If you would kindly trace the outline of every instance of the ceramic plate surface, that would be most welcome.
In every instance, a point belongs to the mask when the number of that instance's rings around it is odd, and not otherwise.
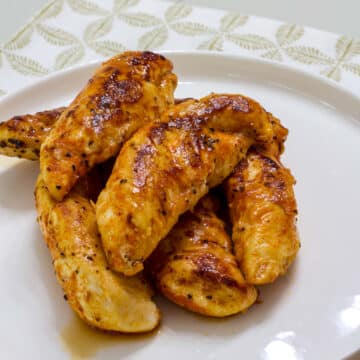
[[[60,359],[93,357],[101,359],[215,359],[340,359],[360,348],[360,231],[360,100],[332,83],[280,65],[254,59],[204,53],[166,53],[174,63],[180,82],[176,93],[176,97],[199,97],[212,92],[243,93],[258,100],[267,110],[275,114],[290,131],[283,160],[297,178],[296,193],[299,210],[299,229],[302,245],[296,261],[287,275],[273,284],[260,289],[262,303],[253,306],[247,313],[221,320],[212,320],[187,312],[160,297],[156,299],[163,313],[163,323],[154,333],[144,336],[113,336],[100,334],[82,325],[75,317],[65,301],[61,290],[55,279],[50,257],[36,222],[33,194],[35,180],[39,171],[37,163],[0,157],[0,279],[1,287],[0,358],[5,359]],[[56,74],[4,99],[0,104],[0,119],[4,120],[13,115],[32,112],[67,104],[88,80],[98,63]]]

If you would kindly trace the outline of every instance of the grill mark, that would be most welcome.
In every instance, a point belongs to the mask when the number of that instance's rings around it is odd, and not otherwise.
[[[198,115],[196,116],[182,117],[178,117],[171,119],[168,123],[169,128],[173,128],[187,130],[200,130],[201,126],[201,124],[207,119],[204,117],[202,117]]]
[[[276,170],[278,170],[280,167],[277,162],[270,158],[262,154],[260,154],[258,155],[261,161],[265,164],[266,168],[267,171]]]
[[[165,60],[165,57],[162,55],[153,53],[153,52],[148,51],[144,51],[144,52],[139,53],[139,55],[130,59],[130,65],[136,66],[137,65],[145,65],[150,61],[158,61],[159,59],[164,60]]]
[[[17,149],[21,148],[25,146],[25,142],[18,139],[10,138],[9,137],[8,142],[9,144],[14,145],[16,149]]]
[[[136,155],[134,162],[133,170],[134,174],[134,184],[138,187],[142,187],[146,184],[146,180],[151,171],[149,164],[151,157],[155,153],[156,149],[150,144],[146,144],[141,146]]]
[[[202,124],[208,120],[210,115],[212,115],[216,112],[222,111],[229,106],[232,110],[232,111],[237,112],[250,113],[252,110],[249,102],[246,98],[238,96],[231,97],[226,95],[222,96],[216,97],[209,99],[201,113],[191,113],[185,117],[178,117],[171,118],[171,114],[170,116],[169,127],[180,129],[189,130],[199,130]],[[179,103],[184,102],[178,99]]]
[[[143,91],[141,83],[134,79],[129,79],[119,80],[117,79],[120,74],[119,70],[114,70],[110,77],[106,81],[103,86],[105,91],[104,95],[99,98],[99,102],[98,104],[100,108],[104,108],[115,107],[120,103],[127,103],[129,104],[137,102],[143,95]]]
[[[241,112],[248,113],[251,111],[249,101],[243,97],[238,96],[234,97],[224,96],[218,96],[220,97],[211,98],[209,101],[210,104],[209,111],[213,112],[222,110],[227,107],[231,107],[232,110],[236,112]]]
[[[158,145],[162,144],[165,138],[165,132],[168,128],[168,124],[164,123],[162,123],[155,126],[152,126],[149,133],[149,137],[150,139],[154,144]]]
[[[201,277],[205,279],[210,282],[217,284],[222,284],[226,286],[239,288],[239,284],[227,274],[227,269],[223,266],[218,258],[212,254],[208,253],[200,255],[192,260],[196,266],[196,268],[194,271],[196,275]]]

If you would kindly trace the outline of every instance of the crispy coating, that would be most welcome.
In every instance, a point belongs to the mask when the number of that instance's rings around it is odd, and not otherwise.
[[[259,285],[274,282],[280,275],[284,275],[297,254],[300,245],[296,228],[296,202],[293,190],[294,179],[289,170],[284,167],[272,154],[253,151],[239,163],[231,177],[226,181],[225,186],[233,229],[232,237],[234,244],[235,255],[247,282]]]
[[[89,188],[84,183],[78,184],[62,202],[54,202],[40,176],[37,183],[35,192],[39,223],[46,243],[51,253],[57,278],[65,293],[64,297],[78,316],[88,324],[102,330],[131,333],[143,332],[151,330],[158,325],[160,317],[159,312],[155,304],[151,301],[152,291],[148,284],[141,275],[129,278],[115,274],[108,268],[98,232],[93,204],[84,196]],[[93,180],[85,181],[93,184]],[[92,190],[92,195],[96,195]]]
[[[52,110],[47,110],[31,114],[16,116],[4,122],[0,123],[0,154],[11,157],[17,157],[30,160],[39,160],[40,152],[40,148],[45,139],[66,107],[60,107]],[[191,98],[187,98],[185,99],[175,99],[174,103],[178,104]]]
[[[63,107],[52,110],[39,112],[32,114],[15,116],[6,121],[0,123],[0,154],[12,157],[17,157],[32,160],[38,160],[40,151],[40,146],[45,139],[65,108]]]
[[[244,311],[254,303],[257,297],[257,291],[253,286],[246,283],[233,255],[231,240],[225,229],[225,223],[216,216],[215,212],[217,208],[216,202],[211,196],[207,196],[198,203],[193,212],[188,212],[181,216],[178,222],[165,239],[164,238],[149,259],[145,266],[150,272],[158,289],[173,302],[187,309],[204,315],[216,317],[224,317]]]
[[[190,100],[171,107],[163,116],[161,122],[146,126],[137,131],[124,145],[117,159],[111,176],[99,197],[96,208],[97,219],[106,255],[110,265],[114,270],[128,275],[132,275],[142,270],[144,261],[176,223],[180,215],[195,206],[199,199],[207,193],[209,189],[221,183],[245,155],[250,145],[255,142],[270,142],[273,136],[271,124],[268,115],[259,104],[252,100],[240,95],[213,94],[199,100]]]
[[[61,200],[69,191],[80,177],[84,175],[95,165],[117,154],[125,140],[131,136],[133,132],[143,125],[158,119],[167,106],[173,103],[173,93],[176,87],[177,81],[176,75],[172,73],[172,63],[161,55],[148,52],[125,52],[105,62],[95,73],[88,83],[66,110],[62,114],[41,147],[40,154],[40,166],[43,179],[54,199]]]

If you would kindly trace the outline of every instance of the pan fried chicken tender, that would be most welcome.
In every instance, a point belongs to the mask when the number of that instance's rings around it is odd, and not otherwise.
[[[129,333],[145,332],[153,329],[158,325],[160,317],[157,307],[151,300],[152,290],[141,275],[129,278],[115,274],[108,268],[105,256],[102,249],[93,206],[85,195],[89,188],[85,183],[78,184],[62,202],[55,202],[49,193],[40,175],[37,183],[35,192],[39,223],[46,243],[50,250],[57,278],[65,293],[65,297],[71,307],[79,317],[91,326],[104,330]]]
[[[216,201],[210,195],[200,200],[193,212],[188,212],[182,216],[166,238],[162,240],[157,248],[151,256],[145,268],[150,272],[158,289],[173,302],[187,309],[204,315],[216,317],[224,317],[244,311],[254,303],[257,297],[257,291],[253,286],[246,283],[232,254],[232,246],[231,241],[225,229],[225,223],[216,216],[217,206]]]
[[[280,161],[288,131],[277,118],[252,99],[238,94],[211,94],[198,100],[192,98],[174,99],[177,80],[171,61],[161,55],[146,51],[126,51],[104,62],[68,107],[13,117],[0,124],[0,154],[32,160],[40,160],[40,173],[34,191],[39,224],[51,256],[57,279],[72,310],[88,325],[105,331],[129,333],[139,333],[153,330],[160,323],[160,312],[152,300],[153,291],[142,270],[146,271],[159,291],[173,302],[190,311],[213,317],[224,317],[243,312],[255,303],[258,293],[255,286],[270,283],[285,274],[298,252],[300,245],[296,229],[296,203],[293,190],[294,178]],[[226,195],[232,227],[232,240],[226,230],[226,223],[218,217],[219,201],[208,191],[221,184]]]
[[[172,71],[172,63],[161,55],[148,52],[125,52],[103,63],[88,83],[66,110],[62,114],[40,148],[40,165],[42,177],[52,197],[57,200],[62,200],[80,177],[85,175],[95,165],[104,161],[118,153],[124,141],[130,137],[138,128],[159,118],[166,107],[174,102],[173,93],[177,84],[177,77]]]
[[[43,111],[32,114],[16,116],[4,122],[0,123],[0,155],[3,155],[11,157],[18,157],[30,160],[39,160],[40,150],[41,145],[54,126],[61,114],[65,111],[66,107],[60,107],[55,109]],[[185,99],[175,99],[173,103],[181,103],[191,98]]]
[[[235,255],[247,282],[258,285],[270,283],[277,279],[280,275],[284,275],[297,254],[300,244],[296,228],[296,202],[293,190],[294,180],[289,170],[285,168],[277,159],[269,154],[256,152],[252,152],[240,162],[233,174],[227,181],[225,185],[233,229],[232,237],[234,244]]]
[[[190,100],[172,107],[164,114],[161,121],[141,128],[126,142],[118,156],[112,173],[105,188],[99,196],[96,207],[96,215],[106,255],[110,265],[114,270],[129,276],[135,274],[143,269],[143,262],[153,251],[161,239],[165,237],[177,221],[180,215],[194,207],[198,201],[202,197],[213,187],[221,183],[245,155],[250,145],[255,142],[272,142],[272,128],[268,115],[259,104],[252,100],[240,95],[219,95],[213,94],[199,100]]]
[[[40,146],[45,139],[65,108],[63,107],[48,111],[38,112],[32,115],[25,115],[15,116],[8,120],[0,123],[0,154],[12,157],[17,157],[32,160],[38,160],[40,151]]]
[[[288,129],[285,128],[281,123],[279,119],[274,116],[270,113],[268,113],[269,118],[273,129],[273,141],[269,143],[263,144],[257,144],[255,147],[258,152],[269,154],[277,159],[279,159],[284,150],[284,144],[287,138],[288,133]]]

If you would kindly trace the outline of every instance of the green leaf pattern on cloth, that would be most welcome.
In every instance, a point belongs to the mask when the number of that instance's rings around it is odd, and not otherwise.
[[[96,4],[90,1],[86,0],[67,0],[68,4],[71,8],[73,10],[83,15],[105,15],[108,13]]]
[[[48,69],[44,67],[38,62],[37,61],[25,56],[22,56],[9,53],[6,53],[6,57],[12,68],[20,73],[25,75],[29,75],[38,76],[45,75],[48,73]]]
[[[89,42],[95,40],[96,40],[106,35],[111,31],[113,23],[113,17],[111,16],[106,16],[104,17],[91,23],[86,27],[85,31],[84,36],[85,41]]]
[[[16,36],[12,38],[9,42],[4,45],[5,49],[10,50],[16,50],[21,49],[25,47],[30,43],[32,35],[34,30],[32,26],[30,25],[26,25],[25,27],[20,30]]]
[[[138,4],[139,2],[139,0],[114,0],[113,7],[114,12],[117,14],[122,12],[126,9],[130,7],[132,7]]]
[[[149,50],[151,49],[160,47],[166,40],[168,36],[168,34],[166,26],[162,26],[154,29],[140,37],[138,44],[139,45],[139,49],[144,50]]]
[[[177,3],[172,6],[169,7],[165,12],[165,18],[168,23],[169,23],[185,18],[192,13],[192,8],[189,6],[185,5],[181,3]]]
[[[224,41],[227,40],[233,41],[230,39],[235,36],[232,32],[239,27],[244,25],[248,21],[248,17],[246,16],[234,13],[228,13],[220,18],[220,23],[218,28],[211,27],[205,24],[198,23],[192,22],[182,22],[176,23],[172,25],[172,29],[178,33],[184,35],[190,36],[207,35],[212,36],[206,40],[201,41],[197,48],[198,50],[223,51]]]
[[[276,47],[276,46],[273,42],[262,36],[261,36],[254,34],[228,34],[227,38],[234,43],[239,46],[247,50],[263,50],[272,49]]]
[[[125,47],[120,43],[113,41],[107,40],[103,40],[105,41],[93,41],[91,45],[93,50],[97,53],[105,57],[110,57],[115,55],[125,50]]]
[[[292,44],[298,40],[304,35],[304,31],[303,27],[297,25],[287,24],[283,24],[283,25],[279,27],[276,33],[276,36],[277,42],[281,47]]]
[[[81,46],[77,46],[66,49],[62,52],[56,57],[55,64],[55,70],[61,70],[65,68],[75,64],[83,57],[84,53],[84,48]]]
[[[304,46],[293,46],[295,47],[290,47],[285,50],[288,56],[297,61],[308,65],[319,64],[325,65],[332,63],[332,59],[328,56],[317,49],[312,47]]]
[[[58,16],[61,12],[63,8],[64,2],[64,0],[52,0],[40,11],[38,15],[38,19],[44,20],[52,18]]]
[[[51,27],[44,24],[37,24],[36,28],[41,36],[48,42],[53,45],[58,46],[64,46],[76,44],[78,41],[76,37],[71,34],[60,29]]]
[[[161,50],[165,49],[221,51],[263,58],[269,61],[281,62],[313,72],[352,87],[360,96],[360,40],[323,32],[293,24],[282,23],[278,21],[211,9],[192,7],[183,2],[168,3],[157,0],[52,0],[32,18],[16,35],[0,46],[0,96],[17,89],[30,82],[33,77],[40,77],[52,72],[87,61],[109,57],[127,49]],[[16,81],[7,81],[12,75]]]
[[[130,25],[137,27],[142,27],[146,28],[151,27],[162,24],[162,19],[152,15],[140,12],[136,12],[138,13],[129,13],[119,14],[118,17],[122,20]]]
[[[171,24],[171,28],[176,32],[179,34],[187,36],[196,36],[210,34],[214,33],[215,31],[209,27],[203,24],[192,22],[178,22],[180,23],[175,23]]]

